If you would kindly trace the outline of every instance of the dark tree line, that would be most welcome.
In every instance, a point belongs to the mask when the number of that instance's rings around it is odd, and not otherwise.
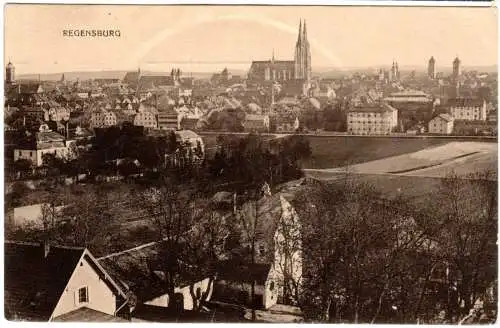
[[[287,181],[301,177],[302,173],[300,165],[300,161],[311,157],[311,150],[307,139],[301,136],[293,136],[271,140],[266,140],[260,136],[255,134],[251,134],[244,138],[228,136],[219,136],[217,142],[217,150],[213,158],[208,161],[208,168],[211,179],[216,181],[233,182],[258,186],[265,182],[275,185]]]
[[[496,242],[497,230],[497,184],[486,175],[479,174],[465,178],[452,175],[443,180],[441,187],[425,205],[415,204],[401,197],[394,199],[381,198],[372,186],[346,178],[345,183],[326,184],[318,183],[298,197],[296,201],[304,227],[303,234],[304,269],[301,302],[306,315],[311,321],[369,323],[430,323],[493,322],[496,316],[497,252]]]

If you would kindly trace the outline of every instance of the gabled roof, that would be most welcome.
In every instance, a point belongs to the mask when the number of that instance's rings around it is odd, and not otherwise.
[[[83,255],[85,248],[77,248],[52,246],[46,258],[43,245],[35,243],[6,242],[4,246],[5,266],[5,316],[10,320],[45,321],[49,320],[72,274]]]
[[[393,112],[398,110],[388,104],[382,103],[376,103],[374,104],[370,104],[359,106],[354,107],[349,110],[349,112],[359,112],[372,113],[376,113]]]
[[[271,264],[265,263],[246,263],[228,260],[226,261],[222,261],[218,263],[216,268],[217,274],[217,279],[229,281],[244,282],[250,283],[255,280],[257,284],[263,285],[266,281],[268,277],[271,268]]]
[[[64,141],[64,137],[60,134],[56,132],[52,131],[45,131],[41,132],[37,132],[36,135],[36,142],[39,143],[59,142],[60,142]]]
[[[54,318],[53,322],[130,322],[117,316],[110,315],[102,312],[98,311],[85,307],[81,307],[73,311],[64,314]]]
[[[127,72],[124,77],[122,82],[133,85],[137,84],[139,76],[139,72],[138,71],[134,71],[132,72]]]
[[[49,321],[63,292],[77,267],[78,264],[84,257],[106,283],[125,299],[126,295],[104,270],[87,249],[81,247],[51,246],[46,250],[44,244],[9,241],[5,241],[4,247],[5,265],[4,269],[5,283],[5,315],[8,320],[41,321]]]
[[[443,113],[445,114],[440,114],[434,118],[432,119],[439,118],[440,118],[448,122],[450,122],[454,121],[454,119],[451,115],[447,114]]]

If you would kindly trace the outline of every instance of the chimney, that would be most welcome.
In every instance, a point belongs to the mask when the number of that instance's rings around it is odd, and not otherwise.
[[[50,251],[50,245],[49,241],[45,241],[43,245],[44,249],[44,258],[48,258],[47,257]]]

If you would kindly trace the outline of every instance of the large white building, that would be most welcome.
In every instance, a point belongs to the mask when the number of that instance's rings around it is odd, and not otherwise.
[[[487,108],[486,103],[484,100],[468,98],[458,98],[454,99],[451,99],[448,103],[450,107],[450,113],[453,118],[457,120],[467,120],[471,121],[475,120],[486,121],[487,119]]]
[[[389,135],[398,124],[398,110],[391,106],[383,103],[378,103],[376,104],[371,104],[350,109],[347,115],[347,130],[349,134],[364,135]]]
[[[149,128],[157,128],[158,124],[157,123],[156,115],[150,112],[140,112],[135,115],[133,123],[136,126],[141,126]]]
[[[97,111],[92,113],[91,117],[91,121],[90,124],[91,128],[97,128],[113,126],[117,124],[117,118],[114,112],[108,111],[103,110],[101,111]]]

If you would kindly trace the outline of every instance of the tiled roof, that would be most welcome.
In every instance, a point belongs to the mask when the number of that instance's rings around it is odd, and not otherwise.
[[[55,246],[51,246],[47,257],[44,256],[44,246],[36,243],[30,243],[10,242],[6,241],[4,245],[5,269],[5,315],[8,320],[48,321],[64,289],[84,252],[84,248],[74,248]]]
[[[271,266],[271,264],[263,263],[257,263],[253,264],[234,261],[229,260],[219,262],[216,269],[217,273],[217,279],[222,280],[242,282],[251,282],[255,280],[257,284],[264,284],[267,279]]]
[[[476,98],[454,98],[448,100],[448,105],[451,107],[478,107],[483,105],[483,100]]]
[[[139,89],[142,90],[148,90],[152,88],[152,87],[167,86],[174,86],[174,81],[172,77],[167,75],[144,75],[139,77]]]
[[[451,115],[447,114],[443,113],[445,114],[440,114],[436,117],[438,117],[448,122],[450,122],[454,121],[454,119]]]
[[[88,307],[83,307],[73,311],[59,316],[53,319],[52,321],[57,322],[130,322],[120,317],[110,315],[102,312],[87,308]]]
[[[139,77],[139,72],[136,71],[132,72],[127,72],[124,77],[123,80],[125,83],[133,85],[138,83],[137,82]]]
[[[398,110],[389,105],[385,104],[368,104],[370,105],[365,105],[351,108],[348,112],[366,112],[371,113],[375,112],[379,113],[384,112],[389,112],[396,111]]]
[[[130,290],[137,296],[139,303],[147,301],[166,294],[168,291],[164,273],[161,271],[165,260],[165,255],[169,250],[165,249],[166,246],[161,242],[152,242],[135,248],[118,253],[109,255],[98,259],[99,264],[108,272],[113,280],[119,282],[123,290]],[[179,269],[178,275],[175,284],[179,287],[183,287],[200,277],[194,277],[194,272],[189,272],[180,260],[178,263]]]
[[[52,131],[45,131],[43,132],[37,132],[36,135],[36,139],[37,143],[45,143],[58,142],[62,142],[64,141],[64,137],[60,134],[56,132]]]

